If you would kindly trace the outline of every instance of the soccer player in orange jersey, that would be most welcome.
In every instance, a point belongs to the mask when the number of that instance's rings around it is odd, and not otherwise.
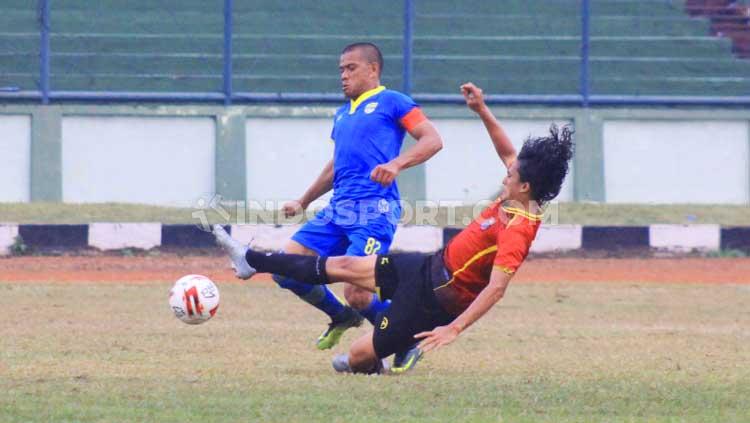
[[[234,240],[218,225],[213,229],[218,242],[229,252],[239,277],[248,278],[257,271],[287,275],[314,284],[348,282],[392,301],[391,308],[378,316],[373,332],[355,340],[348,353],[335,357],[333,363],[335,369],[340,372],[383,373],[385,358],[412,345],[415,339],[421,340],[418,355],[399,369],[403,371],[411,369],[422,354],[452,342],[502,298],[511,279],[526,257],[542,220],[542,205],[557,196],[568,170],[573,153],[572,131],[566,126],[560,130],[553,125],[548,136],[527,139],[518,155],[506,134],[484,102],[482,90],[468,82],[461,87],[468,106],[481,117],[500,159],[507,169],[502,194],[442,250],[430,255],[420,254],[392,254],[361,257],[321,257],[259,253]]]

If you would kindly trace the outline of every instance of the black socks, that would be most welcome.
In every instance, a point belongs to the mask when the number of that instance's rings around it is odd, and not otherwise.
[[[330,283],[325,270],[325,265],[328,257],[323,256],[313,256],[278,253],[264,253],[248,250],[246,254],[246,262],[260,272],[272,273],[282,275],[303,282],[316,285],[322,285]]]

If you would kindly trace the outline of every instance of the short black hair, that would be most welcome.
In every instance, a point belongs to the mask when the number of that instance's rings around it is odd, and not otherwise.
[[[361,42],[348,45],[343,49],[341,55],[355,50],[360,50],[363,56],[368,63],[378,63],[378,72],[379,76],[382,73],[384,62],[382,54],[379,48],[375,44],[367,42]]]
[[[567,125],[560,130],[556,125],[552,124],[549,131],[549,135],[545,137],[527,138],[517,158],[519,165],[519,172],[521,181],[530,183],[532,198],[541,205],[555,198],[559,193],[564,179],[569,170],[569,163],[574,153],[574,145],[572,138],[574,131]]]

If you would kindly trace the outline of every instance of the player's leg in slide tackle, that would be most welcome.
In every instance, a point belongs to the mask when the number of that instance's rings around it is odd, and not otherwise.
[[[393,232],[386,222],[380,222],[379,226],[377,221],[362,227],[355,229],[348,234],[350,244],[346,252],[345,256],[366,256],[378,254],[387,254],[390,247],[390,241],[393,237]],[[381,301],[378,295],[352,284],[346,284],[345,293],[347,301],[374,326],[377,322],[379,314],[386,311],[390,305],[390,301]],[[413,368],[421,356],[421,352],[417,347],[416,341],[412,347],[395,353],[392,366],[394,372],[402,372]]]
[[[238,278],[247,279],[256,273],[255,269],[248,264],[246,257],[249,247],[230,237],[220,225],[214,225],[214,234],[219,245],[223,247],[231,259]],[[350,368],[350,362],[356,363],[361,360],[357,357],[350,357],[346,354],[335,357],[332,364],[337,371],[342,372],[357,371],[371,373],[379,373],[387,371],[388,367],[384,361],[378,360],[372,369]],[[365,288],[370,291],[374,290],[373,266],[369,266],[369,271],[350,274],[337,275],[337,281],[346,281]],[[372,346],[372,334],[368,334],[355,341],[350,352],[354,354],[361,354],[370,358]],[[404,354],[408,359],[399,367],[394,367],[392,371],[398,373],[406,371],[414,367],[421,356],[421,352],[415,347]],[[309,269],[302,271],[296,276],[311,275]],[[365,281],[357,281],[358,273],[363,273]]]

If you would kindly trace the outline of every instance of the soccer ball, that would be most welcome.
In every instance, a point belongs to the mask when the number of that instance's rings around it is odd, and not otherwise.
[[[179,279],[172,288],[169,293],[169,304],[176,317],[187,324],[200,324],[209,320],[216,312],[219,306],[220,297],[218,288],[209,278],[199,275],[186,275]]]

